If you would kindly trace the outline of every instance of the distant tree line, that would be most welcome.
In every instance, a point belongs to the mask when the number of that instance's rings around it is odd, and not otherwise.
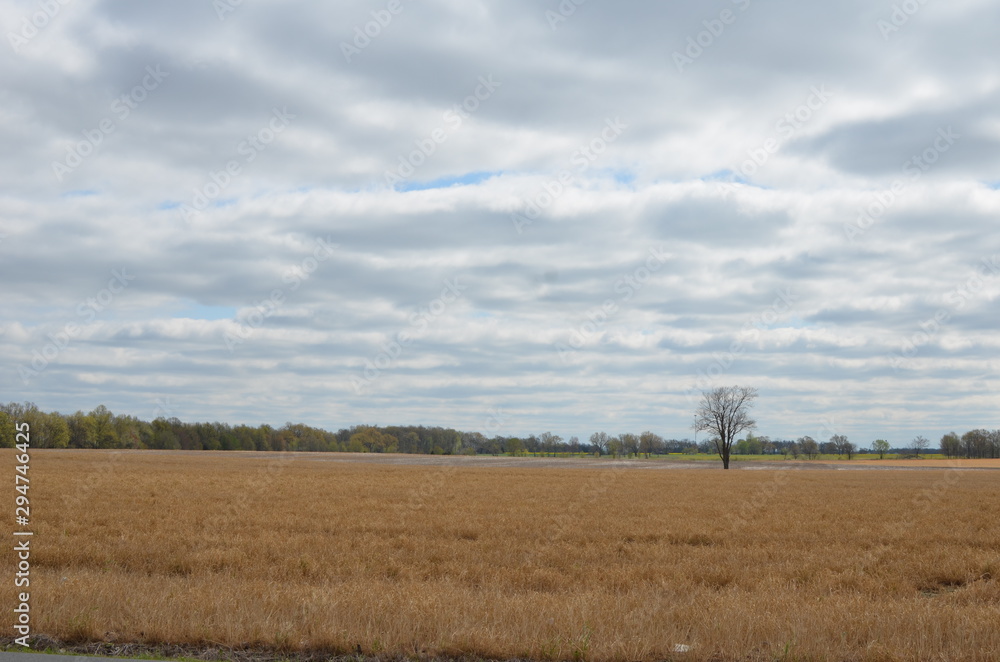
[[[350,452],[437,454],[547,455],[596,453],[635,456],[682,452],[692,444],[689,440],[666,440],[651,432],[607,437],[596,445],[571,437],[567,440],[550,432],[521,437],[499,435],[488,437],[478,432],[466,432],[444,427],[357,425],[334,432],[297,423],[286,423],[283,427],[238,425],[223,423],[185,423],[176,418],[161,417],[149,422],[127,415],[116,415],[102,405],[87,413],[81,411],[68,415],[44,412],[32,403],[10,403],[0,406],[0,447],[13,447],[15,421],[29,422],[33,448],[74,448]]]
[[[613,435],[596,431],[586,442],[572,436],[568,440],[549,432],[523,437],[497,435],[490,438],[478,432],[466,432],[444,427],[356,425],[333,432],[298,423],[287,423],[280,428],[219,423],[186,423],[174,418],[161,417],[148,422],[129,415],[116,415],[102,405],[87,413],[80,411],[69,415],[42,411],[32,403],[0,405],[0,447],[14,447],[14,422],[29,422],[33,448],[70,448],[352,452],[432,454],[545,455],[585,454],[606,455],[617,458],[662,455],[672,453],[716,453],[711,440],[666,439],[651,431]],[[821,443],[807,436],[792,440],[777,440],[749,434],[733,444],[734,455],[779,455],[787,457],[815,459],[822,454],[850,458],[860,452],[919,454],[928,450],[929,442],[920,436],[905,448],[893,448],[883,440],[874,441],[871,448],[859,449],[841,434]],[[1000,430],[977,429],[960,436],[952,432],[942,438],[940,451],[949,457],[1000,458]]]
[[[1000,458],[1000,430],[975,429],[967,432],[960,437],[956,433],[951,432],[943,436],[941,442],[941,452],[948,457],[985,458]]]
[[[953,432],[942,436],[939,448],[932,448],[932,442],[925,437],[918,436],[903,446],[893,446],[884,439],[876,439],[867,447],[860,448],[844,435],[833,435],[828,441],[819,442],[807,435],[794,440],[772,440],[765,436],[757,437],[751,434],[733,444],[733,454],[740,455],[780,454],[785,457],[815,459],[823,455],[835,455],[851,460],[856,454],[878,454],[882,459],[889,453],[917,457],[926,452],[939,452],[950,458],[1000,458],[1000,430],[975,429],[960,436]],[[714,451],[710,440],[698,444],[697,452],[709,453]]]

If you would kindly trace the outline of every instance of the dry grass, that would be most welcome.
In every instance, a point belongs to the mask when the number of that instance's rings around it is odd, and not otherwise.
[[[292,650],[368,651],[415,656],[466,653],[486,656],[629,661],[658,659],[993,660],[1000,658],[1000,533],[1000,473],[950,471],[670,471],[399,466],[239,457],[235,454],[170,455],[36,450],[32,462],[34,630],[65,640],[245,644]],[[671,652],[677,643],[693,645],[687,654]],[[2,608],[10,615],[11,589]]]

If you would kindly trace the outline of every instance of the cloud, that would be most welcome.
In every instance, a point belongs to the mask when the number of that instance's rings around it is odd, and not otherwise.
[[[294,419],[329,428],[361,423],[422,423],[482,430],[492,408],[505,410],[505,434],[657,431],[666,437],[690,437],[691,394],[710,384],[759,385],[761,432],[776,437],[815,436],[832,425],[863,443],[996,424],[995,306],[1000,286],[995,264],[998,163],[997,78],[985,48],[990,3],[928,4],[886,39],[878,27],[893,7],[857,2],[586,3],[552,23],[558,2],[409,2],[388,21],[376,5],[244,3],[221,15],[207,3],[179,2],[166,9],[126,2],[68,5],[17,49],[2,52],[0,276],[7,285],[0,362],[13,398],[68,412],[98,405],[150,419],[165,397],[181,419],[280,424]],[[37,6],[19,1],[0,10],[0,22],[16,35]],[[687,53],[691,38],[701,52],[679,71],[673,54]],[[914,171],[903,163],[934,149]]]

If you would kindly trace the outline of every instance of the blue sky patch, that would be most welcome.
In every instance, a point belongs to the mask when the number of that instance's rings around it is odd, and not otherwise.
[[[403,192],[448,188],[455,186],[466,186],[479,184],[489,179],[500,175],[503,171],[479,171],[456,176],[448,176],[428,181],[408,181],[401,183],[397,186],[396,190]]]
[[[236,308],[229,306],[214,306],[201,304],[190,300],[178,302],[178,307],[171,312],[171,317],[178,319],[192,319],[211,320],[234,319],[236,315]]]

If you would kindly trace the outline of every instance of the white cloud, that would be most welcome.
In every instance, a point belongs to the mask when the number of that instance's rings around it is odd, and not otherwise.
[[[68,412],[98,405],[149,418],[156,400],[169,396],[180,419],[280,423],[295,419],[331,428],[364,422],[437,424],[478,429],[492,407],[504,408],[508,433],[655,430],[667,436],[690,436],[688,390],[705,382],[700,375],[761,386],[761,433],[780,436],[814,435],[831,417],[859,442],[996,425],[995,309],[1000,278],[980,262],[1000,253],[994,221],[1000,208],[997,91],[988,31],[1000,10],[986,2],[927,7],[885,41],[875,23],[892,8],[861,3],[754,3],[681,74],[670,55],[730,3],[587,3],[553,31],[535,2],[410,4],[350,65],[338,47],[369,14],[363,3],[304,5],[291,12],[283,2],[243,4],[221,22],[205,3],[69,5],[19,51],[2,53],[0,265],[8,320],[0,328],[0,362],[13,398]],[[903,164],[949,126],[962,136],[858,234],[844,231],[904,174]],[[447,132],[408,179],[426,190],[388,190],[384,176],[439,128]],[[944,306],[952,316],[904,368],[893,368],[888,356]],[[51,167],[107,116],[116,128],[60,182]],[[361,396],[350,382],[402,331],[413,338]],[[110,106],[157,64],[170,75],[123,119]],[[204,211],[186,220],[179,211],[233,159],[241,168]],[[239,145],[266,127],[274,108],[285,108],[296,117],[249,161]],[[482,75],[503,83],[454,127],[446,114],[474,92]],[[231,353],[224,339],[277,291],[281,301]],[[136,278],[99,309],[88,305],[123,267]],[[26,1],[0,9],[0,19],[11,30],[36,6]],[[510,218],[531,200],[544,209],[520,234]],[[830,98],[807,113],[801,110],[816,87],[830,90]],[[627,126],[614,141],[595,142],[615,117]],[[660,269],[640,271],[652,248],[668,255]],[[311,262],[317,238],[336,245],[329,258]],[[18,370],[57,352],[26,384]],[[576,332],[583,340],[568,358],[556,350]],[[80,326],[65,348],[54,347],[68,323]],[[448,296],[446,282],[457,277],[463,289]],[[780,292],[793,292],[791,306],[776,304]]]

